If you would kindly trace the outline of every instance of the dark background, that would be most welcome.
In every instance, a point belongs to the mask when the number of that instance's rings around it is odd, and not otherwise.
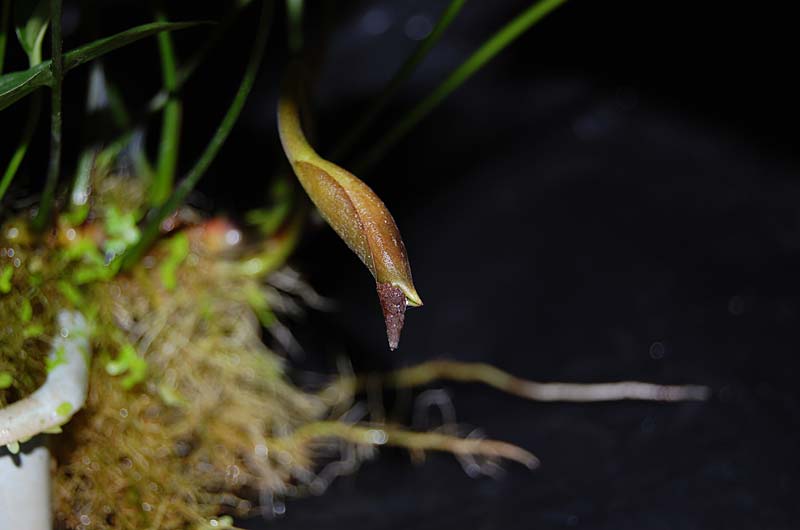
[[[389,353],[370,276],[328,228],[310,230],[293,264],[336,306],[332,312],[312,312],[293,326],[306,354],[295,362],[300,382],[312,371],[332,371],[338,356],[348,355],[357,371],[393,368],[435,358],[484,361],[529,379],[593,382],[629,379],[710,385],[714,397],[705,404],[543,404],[526,402],[477,385],[438,384],[449,394],[459,423],[532,450],[543,462],[534,473],[510,463],[498,478],[469,478],[452,456],[430,455],[424,465],[413,465],[405,452],[387,450],[352,476],[338,479],[323,496],[287,501],[283,518],[248,523],[250,528],[389,528],[786,529],[798,527],[798,457],[797,326],[800,319],[797,291],[800,256],[800,181],[798,175],[797,35],[788,9],[773,3],[750,4],[571,0],[513,45],[436,110],[370,174],[364,176],[390,207],[403,233],[424,307],[410,312],[399,351]],[[439,0],[311,2],[307,32],[312,43],[323,38],[319,18],[325,4],[335,18],[315,96],[320,144],[331,145],[417,43],[406,34],[410,17],[434,19],[448,2]],[[280,158],[274,124],[276,88],[285,51],[285,35],[279,11],[265,67],[240,123],[191,202],[236,216],[264,202],[264,187]],[[405,112],[528,1],[471,1],[388,111],[375,134]],[[187,88],[187,128],[182,163],[186,169],[217,123],[244,66],[254,15],[246,19]],[[145,101],[160,85],[155,47],[148,43],[118,53],[125,64],[108,67],[136,104]],[[149,20],[149,11],[134,2],[115,2],[102,17],[110,32]],[[219,17],[218,4],[175,7],[174,18]],[[66,108],[67,142],[77,142],[81,109]],[[67,100],[80,101],[86,80],[75,73]],[[176,35],[180,51],[187,55],[198,38],[188,33]],[[404,397],[386,396],[387,411],[403,415]],[[26,172],[37,174],[35,159]]]

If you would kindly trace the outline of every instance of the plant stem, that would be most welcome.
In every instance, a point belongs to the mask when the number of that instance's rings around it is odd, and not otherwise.
[[[467,0],[452,0],[439,19],[436,25],[431,32],[419,45],[403,64],[379,95],[359,118],[332,151],[331,158],[337,160],[347,156],[366,131],[370,127],[381,112],[396,94],[399,89],[410,77],[429,52],[438,42],[446,29],[455,18]]]
[[[159,206],[166,201],[172,190],[178,159],[182,109],[182,102],[177,94],[177,71],[175,54],[171,36],[166,32],[157,34],[164,88],[167,95],[166,105],[163,112],[161,134],[156,171],[150,190],[150,206]],[[159,12],[156,17],[158,22],[167,22],[164,14]]]
[[[21,163],[25,156],[40,116],[41,106],[41,94],[38,92],[32,95],[31,105],[28,112],[28,116],[25,124],[20,142],[6,168],[0,183],[0,201],[1,201],[14,178]]]
[[[304,4],[304,0],[286,0],[286,6],[288,33],[288,43],[290,52],[293,56],[299,54],[303,47],[303,37],[302,24]]]
[[[424,99],[409,112],[366,153],[354,164],[356,174],[366,172],[380,160],[385,154],[390,149],[434,109],[447,97],[500,52],[531,27],[567,0],[541,0],[528,8],[502,28],[456,69]]]
[[[62,0],[50,0],[51,28],[51,68],[53,79],[51,90],[51,137],[50,156],[46,182],[39,210],[33,223],[35,228],[41,232],[48,220],[53,206],[55,189],[59,175],[62,145],[62,99],[63,65],[61,24],[62,6]]]
[[[2,0],[2,7],[0,7],[0,74],[2,74],[4,66],[5,54],[7,39],[10,16],[10,10],[11,4],[10,0]]]
[[[129,268],[141,258],[157,237],[163,220],[182,204],[210,165],[225,142],[237,120],[250,92],[259,69],[269,31],[273,4],[272,0],[262,0],[262,8],[257,33],[246,69],[239,87],[230,106],[206,148],[194,165],[166,202],[156,209],[150,217],[144,229],[140,240],[125,257],[124,268]]]

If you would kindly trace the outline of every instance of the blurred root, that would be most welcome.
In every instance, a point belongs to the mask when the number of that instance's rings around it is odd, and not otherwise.
[[[289,436],[273,439],[268,442],[271,447],[290,452],[297,452],[297,448],[306,447],[313,441],[334,438],[358,445],[378,446],[385,445],[403,448],[413,452],[436,451],[446,452],[459,456],[478,456],[510,460],[515,461],[531,469],[538,467],[539,461],[533,454],[512,444],[500,441],[474,438],[463,438],[435,432],[416,432],[383,424],[365,425],[352,425],[336,421],[319,421],[304,425],[296,430]]]
[[[508,393],[536,401],[592,402],[631,400],[672,402],[679,401],[703,401],[709,398],[710,389],[704,386],[688,385],[662,385],[632,381],[605,383],[593,383],[535,382],[518,378],[491,365],[480,363],[469,363],[446,360],[435,360],[391,372],[379,377],[383,383],[394,388],[406,388],[419,387],[438,380],[482,383]],[[343,376],[324,389],[319,395],[324,402],[333,404],[365,390],[370,376]]]

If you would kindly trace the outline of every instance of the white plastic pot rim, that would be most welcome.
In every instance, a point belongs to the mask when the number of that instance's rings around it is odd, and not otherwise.
[[[68,422],[71,418],[85,403],[88,383],[89,343],[89,330],[85,319],[80,313],[72,311],[61,311],[58,315],[58,332],[53,341],[50,353],[50,369],[44,384],[31,395],[0,410],[0,446],[9,446],[9,450],[14,453],[19,444],[42,432],[57,431],[60,426]]]

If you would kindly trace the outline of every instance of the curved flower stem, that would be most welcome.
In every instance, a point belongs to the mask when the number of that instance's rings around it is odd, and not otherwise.
[[[384,156],[386,152],[390,149],[423,119],[447,97],[500,52],[536,23],[565,2],[567,0],[541,0],[524,11],[501,29],[457,68],[423,100],[418,104],[368,150],[353,166],[357,173],[366,172]]]
[[[381,379],[389,386],[396,388],[407,388],[423,386],[437,380],[449,380],[461,382],[478,382],[526,399],[538,401],[593,402],[628,400],[661,401],[702,401],[708,399],[710,392],[709,387],[692,385],[661,385],[631,381],[607,383],[575,383],[553,382],[546,383],[523,380],[488,364],[440,360],[435,360],[388,373]],[[319,396],[327,403],[336,403],[366,389],[367,377],[346,376],[339,379],[322,391]]]
[[[58,181],[60,169],[62,145],[62,91],[64,67],[62,48],[61,19],[62,11],[62,0],[50,0],[51,30],[51,43],[52,57],[50,67],[52,71],[53,79],[51,90],[51,140],[49,164],[45,186],[40,206],[33,224],[36,229],[42,231],[49,218],[53,204],[56,185]]]
[[[363,136],[378,116],[395,95],[399,89],[410,77],[429,52],[438,43],[446,29],[456,17],[467,0],[452,0],[430,33],[406,60],[379,95],[346,133],[341,140],[331,152],[331,158],[335,160],[341,159],[349,154],[354,146]]]
[[[279,135],[284,152],[302,186],[324,219],[364,264],[376,280],[376,288],[384,315],[390,349],[397,349],[407,306],[422,306],[422,301],[414,286],[410,266],[400,232],[393,218],[383,202],[365,183],[343,168],[321,157],[310,144],[302,127],[298,100],[302,91],[299,66],[295,65],[289,69],[279,100],[277,116]]]
[[[217,129],[206,148],[194,165],[166,202],[156,209],[149,218],[139,241],[124,258],[124,268],[129,268],[141,258],[158,236],[162,221],[183,203],[208,168],[227,139],[237,120],[251,90],[261,63],[270,26],[273,3],[271,0],[262,0],[262,7],[258,30],[243,78],[231,104]]]

